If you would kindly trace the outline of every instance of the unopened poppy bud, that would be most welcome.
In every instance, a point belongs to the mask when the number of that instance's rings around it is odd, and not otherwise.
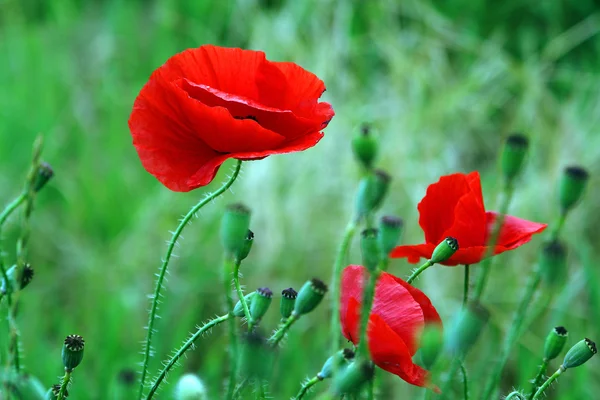
[[[381,252],[379,245],[378,232],[376,229],[367,229],[362,231],[361,236],[361,250],[362,254],[363,266],[370,271],[376,271],[380,258]]]
[[[45,162],[39,164],[36,176],[33,182],[33,189],[35,192],[39,192],[53,176],[54,172],[49,164]]]
[[[581,198],[589,178],[588,172],[583,168],[579,166],[570,166],[565,169],[560,184],[559,195],[560,205],[562,209],[563,213],[565,213],[571,209]]]
[[[519,174],[522,168],[527,153],[529,142],[526,136],[519,134],[513,134],[508,137],[504,146],[501,157],[501,166],[503,174],[507,180],[511,180]]]
[[[71,370],[78,366],[81,362],[83,358],[85,340],[79,335],[68,335],[65,340],[62,351],[62,360],[66,370]]]
[[[371,168],[378,152],[378,141],[371,129],[368,125],[362,125],[359,131],[354,136],[352,140],[352,148],[356,158],[367,170]]]
[[[353,359],[355,355],[351,349],[343,349],[336,353],[332,356],[327,359],[323,366],[321,370],[317,375],[317,378],[320,380],[331,378],[334,370],[340,370],[342,366],[346,365],[348,361]]]
[[[542,248],[539,260],[540,273],[545,283],[551,287],[564,283],[567,279],[567,250],[564,244],[558,240],[554,240],[545,243]]]
[[[234,204],[227,207],[222,219],[221,230],[221,240],[225,250],[229,254],[238,259],[242,256],[247,249],[247,240],[251,214],[249,209],[245,206],[241,204]]]
[[[291,288],[284,289],[281,294],[282,295],[280,305],[280,312],[283,319],[287,319],[291,315],[295,305],[296,300],[298,293],[294,289],[290,287]]]
[[[450,237],[446,237],[441,243],[437,245],[432,254],[430,261],[432,264],[439,263],[445,261],[451,257],[459,248],[459,244],[456,238]]]
[[[175,391],[175,400],[207,400],[207,392],[206,388],[204,384],[199,377],[194,374],[189,373],[182,376],[177,383]]]
[[[243,376],[251,378],[255,377],[260,379],[269,376],[273,363],[273,351],[271,347],[267,345],[267,342],[263,335],[256,331],[252,331],[242,336],[240,356],[240,371]]]
[[[591,357],[597,353],[597,348],[595,343],[589,339],[585,338],[579,342],[574,345],[566,354],[561,367],[564,371],[569,368],[573,368],[581,365],[588,361]]]
[[[237,258],[239,262],[240,261],[244,260],[249,254],[253,244],[254,238],[254,234],[249,228],[246,235],[246,236],[244,240],[244,244]]]
[[[250,315],[253,321],[258,321],[265,315],[269,308],[272,301],[272,297],[273,293],[269,288],[264,287],[256,290],[255,294],[252,300],[250,307]]]
[[[293,313],[298,316],[308,313],[315,309],[318,304],[320,303],[327,291],[327,285],[319,279],[314,278],[304,284],[298,293]]]
[[[351,363],[340,371],[334,379],[333,386],[334,395],[350,394],[358,392],[366,382],[373,378],[374,370],[373,364],[369,361],[356,361]]]
[[[379,228],[379,241],[381,250],[383,254],[386,258],[393,248],[395,248],[399,241],[402,233],[403,227],[403,220],[395,216],[383,216],[380,221]]]
[[[238,300],[238,301],[235,305],[232,314],[236,317],[245,317],[243,306],[240,300]],[[256,291],[248,294],[243,297],[246,301],[248,307],[251,307],[252,300],[256,293]]]
[[[420,347],[421,363],[424,368],[429,369],[433,366],[443,347],[443,332],[441,324],[431,324],[425,325],[420,337]]]
[[[489,312],[480,303],[468,303],[467,306],[460,310],[452,324],[451,328],[447,331],[448,335],[446,339],[447,348],[453,353],[460,355],[465,355],[468,351],[475,343],[489,319]]]
[[[562,351],[564,349],[568,336],[568,332],[562,325],[557,327],[553,328],[546,338],[545,342],[544,351],[544,359],[548,361],[555,359]]]
[[[367,176],[363,178],[359,184],[357,196],[356,209],[357,207],[357,216],[361,218],[379,208],[383,201],[388,190],[391,178],[387,173],[381,170],[375,170]]]
[[[22,269],[20,278],[16,276],[18,272],[15,264],[7,270],[6,274],[10,282],[11,286],[13,290],[22,289],[29,285],[32,280],[34,276],[34,271],[30,264],[26,264]],[[2,279],[2,284],[0,289],[2,293],[6,293],[8,289],[6,282]],[[19,283],[17,286],[17,281]]]

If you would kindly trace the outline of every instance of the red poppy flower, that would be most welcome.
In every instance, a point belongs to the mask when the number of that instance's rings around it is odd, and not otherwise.
[[[428,371],[413,363],[412,357],[418,349],[418,333],[426,323],[436,323],[441,325],[441,320],[437,312],[426,295],[418,289],[391,274],[382,272],[378,280],[367,332],[369,352],[374,363],[381,368],[398,376],[407,382],[419,386],[437,388],[429,383],[429,375]],[[363,289],[366,278],[366,271],[363,266],[351,265],[344,269],[342,277],[341,296],[341,312],[340,316],[343,335],[355,344],[359,342],[360,316]]]
[[[189,49],[172,57],[152,74],[135,101],[129,123],[134,145],[144,167],[169,189],[176,191],[188,191],[210,183],[220,166],[226,159],[255,160],[274,154],[302,151],[315,145],[323,136],[320,130],[324,129],[335,114],[330,104],[317,101],[325,89],[323,82],[313,74],[293,63],[267,61],[263,52],[207,45],[194,49]]]
[[[399,246],[392,250],[390,256],[396,258],[406,257],[410,263],[418,263],[420,258],[430,258],[434,249],[444,238],[451,236],[458,240],[459,248],[457,252],[442,264],[451,266],[461,264],[475,264],[483,258],[489,246],[486,245],[498,214],[490,211],[485,212],[479,173],[475,171],[467,175],[459,173],[441,177],[438,182],[429,186],[425,196],[418,206],[420,216],[419,223],[425,234],[425,244],[403,246]],[[516,248],[530,241],[533,235],[542,232],[548,225],[517,218],[506,214],[497,242],[494,247],[493,254],[499,254]]]

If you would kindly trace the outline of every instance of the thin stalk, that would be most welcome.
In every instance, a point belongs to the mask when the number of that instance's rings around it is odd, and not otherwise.
[[[265,399],[265,394],[262,380],[257,378],[254,383],[255,383],[255,400],[261,400]]]
[[[294,312],[272,335],[267,341],[274,347],[278,345],[278,344],[283,338],[292,325],[300,318]]]
[[[184,217],[172,235],[171,239],[168,244],[166,253],[161,266],[152,298],[152,304],[150,309],[144,348],[144,353],[138,398],[142,398],[146,379],[152,341],[159,300],[164,278],[176,243],[185,227],[196,213],[204,206],[226,191],[231,186],[238,176],[241,168],[242,161],[238,159],[233,173],[230,177],[221,187],[211,194],[210,194],[190,209],[190,210]]]
[[[162,369],[153,384],[145,400],[150,400],[156,392],[161,383],[164,379],[169,371],[174,367],[179,360],[194,344],[197,339],[203,335],[206,331],[229,319],[234,319],[228,314],[220,316],[211,320],[198,329],[176,352],[168,361]]]
[[[462,360],[459,360],[459,366],[461,370],[463,377],[463,386],[464,400],[469,400],[469,394],[468,375],[466,369]]]
[[[240,260],[236,260],[234,265],[233,274],[233,279],[238,298],[242,305],[245,317],[248,322],[248,330],[250,331],[252,327],[250,315],[249,308],[239,281],[239,270],[241,262]]]
[[[411,283],[424,271],[428,268],[432,266],[434,264],[429,260],[427,260],[427,261],[413,272],[409,277],[406,282],[410,284]]]
[[[61,385],[59,392],[57,396],[57,400],[65,400],[66,398],[67,389],[70,383],[71,378],[72,370],[68,369],[65,368],[65,374],[62,380]]]
[[[226,399],[231,400],[235,389],[237,369],[238,352],[239,350],[238,337],[236,333],[236,324],[234,318],[229,318],[228,323],[229,351],[229,377],[227,389]],[[233,264],[235,264],[233,260],[226,256],[223,263],[223,279],[226,305],[228,315],[232,315],[234,306],[233,300],[231,294],[231,286],[230,277],[233,272],[232,269]]]
[[[363,290],[363,297],[361,313],[360,338],[357,351],[357,359],[369,359],[368,349],[367,328],[375,293],[376,284],[380,273],[378,269],[374,271],[369,271],[369,279],[367,284]]]
[[[459,358],[455,358],[451,364],[446,380],[443,387],[442,386],[440,400],[447,399],[450,394],[452,390],[452,385],[454,377],[458,371],[463,361],[459,356]]]
[[[367,384],[367,400],[374,400],[375,379],[375,376],[373,376],[373,378],[368,381]]]
[[[28,195],[29,194],[25,191],[22,193],[10,203],[6,206],[0,215],[0,227],[5,223],[8,218],[26,199]]]
[[[310,389],[313,386],[317,383],[321,381],[317,376],[315,376],[309,380],[303,383],[303,384],[300,390],[297,395],[292,399],[294,400],[301,400],[304,396]]]
[[[534,378],[533,383],[532,391],[528,397],[528,400],[532,400],[535,394],[535,393],[542,383],[548,366],[548,360],[544,358],[543,362],[540,366],[537,376]]]
[[[462,305],[464,309],[468,301],[469,287],[469,269],[470,265],[466,264],[464,266],[464,278],[463,297],[463,301]]]
[[[536,392],[533,397],[533,400],[536,400],[540,398],[544,392],[550,385],[553,381],[557,379],[564,370],[560,367],[554,374],[550,376]]]

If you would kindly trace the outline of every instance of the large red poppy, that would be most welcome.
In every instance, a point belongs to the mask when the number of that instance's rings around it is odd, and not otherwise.
[[[418,263],[420,258],[430,258],[436,246],[445,238],[449,236],[456,238],[459,245],[458,251],[442,264],[451,266],[461,264],[474,264],[481,261],[488,249],[487,243],[498,214],[491,211],[485,211],[479,173],[475,171],[467,175],[459,173],[441,177],[438,182],[429,186],[425,196],[418,206],[420,216],[419,223],[425,234],[425,244],[400,246],[391,251],[390,257],[400,258],[406,257],[410,263]],[[548,225],[537,223],[506,215],[497,242],[494,247],[493,254],[499,254],[516,248],[530,241],[533,235],[542,232]]]
[[[152,74],[135,101],[129,123],[134,145],[145,168],[169,189],[176,191],[188,191],[207,184],[213,179],[219,167],[226,159],[255,160],[274,154],[302,151],[315,145],[323,136],[321,132],[335,114],[330,104],[317,101],[325,89],[323,82],[316,76],[293,63],[267,61],[263,52],[206,45],[195,49],[189,49],[172,57]]]
[[[429,383],[429,372],[412,362],[412,357],[418,349],[418,334],[426,323],[441,324],[441,320],[436,310],[424,293],[402,280],[388,273],[382,272],[378,280],[367,332],[369,352],[374,363],[381,368],[398,376],[413,385],[437,388]],[[355,344],[359,342],[360,316],[363,289],[366,279],[366,270],[363,266],[351,265],[344,269],[342,277],[341,302],[341,312],[340,316],[343,335]]]

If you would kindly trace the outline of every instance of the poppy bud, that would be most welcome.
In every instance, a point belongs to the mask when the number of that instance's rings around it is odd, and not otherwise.
[[[506,396],[505,400],[526,400],[527,397],[522,393],[517,391],[513,391]]]
[[[430,261],[433,264],[442,262],[448,260],[459,248],[458,240],[452,237],[446,237],[442,242],[437,245],[432,254]]]
[[[53,171],[50,165],[45,162],[41,162],[38,166],[37,173],[33,183],[33,190],[38,193],[54,175]]]
[[[569,368],[573,368],[581,365],[588,361],[593,355],[597,353],[596,344],[587,337],[574,345],[566,354],[561,367],[564,371]]]
[[[403,228],[403,219],[393,216],[384,216],[380,219],[379,230],[379,237],[380,247],[383,254],[386,258],[393,248],[398,244]]]
[[[236,317],[245,317],[243,306],[240,300],[238,300],[238,301],[235,305],[232,314]],[[249,308],[251,307],[252,300],[256,293],[256,291],[243,296]]]
[[[361,236],[361,248],[363,264],[365,268],[372,272],[376,270],[380,259],[380,254],[381,254],[379,245],[378,232],[376,229],[367,229],[362,231]]]
[[[273,352],[271,347],[267,345],[267,342],[262,334],[256,331],[252,331],[242,335],[240,357],[240,371],[243,376],[251,378],[254,377],[261,379],[269,376],[273,363]]]
[[[194,374],[189,373],[182,376],[177,383],[175,391],[175,400],[207,400],[207,391],[205,386],[201,380]]]
[[[249,229],[248,230],[246,236],[244,240],[244,244],[237,258],[239,262],[240,261],[244,260],[249,254],[253,244],[254,237],[254,233]]]
[[[354,351],[347,349],[343,349],[336,353],[332,356],[327,359],[323,366],[321,370],[317,375],[318,380],[330,379],[333,373],[334,369],[340,370],[342,366],[346,365],[348,361],[353,359],[355,355]]]
[[[283,319],[287,319],[291,315],[295,305],[296,300],[298,293],[291,287],[283,290],[281,294],[282,294],[280,305],[280,312]]]
[[[269,288],[264,287],[256,290],[255,294],[252,300],[250,307],[250,315],[253,321],[257,321],[261,319],[266,313],[272,301],[272,297],[273,293]]]
[[[373,378],[374,370],[373,364],[369,361],[355,361],[340,371],[335,378],[333,384],[333,392],[337,395],[357,393],[366,382]]]
[[[374,134],[373,135],[369,126],[365,124],[361,127],[359,131],[352,140],[352,148],[356,158],[367,170],[371,169],[378,152],[378,142]]]
[[[448,350],[459,355],[465,355],[478,338],[489,318],[489,312],[480,303],[468,303],[467,306],[460,310],[448,332],[446,343]]]
[[[381,170],[375,170],[363,178],[359,184],[356,203],[357,215],[360,218],[377,209],[382,203],[388,190],[391,178],[387,173]]]
[[[547,242],[543,245],[539,260],[540,272],[546,284],[552,287],[565,282],[567,278],[567,251],[565,245],[558,240],[552,240],[554,241]]]
[[[18,266],[14,265],[6,271],[6,274],[14,291],[18,287],[20,289],[24,289],[32,280],[34,276],[34,271],[30,264],[25,264],[21,273],[20,279],[17,278],[17,267]],[[5,281],[3,279],[0,289],[1,293],[6,293],[8,289]],[[16,281],[20,281],[20,284],[18,286]]]
[[[425,325],[420,337],[420,353],[422,366],[427,369],[431,369],[443,347],[443,333],[441,325],[432,323]]]
[[[85,341],[80,335],[68,335],[65,340],[62,351],[62,360],[66,370],[71,370],[78,366],[82,360],[83,357]]]
[[[247,248],[247,242],[250,220],[250,210],[245,206],[241,204],[235,204],[228,206],[222,219],[221,230],[221,240],[225,250],[229,254],[238,259],[245,253],[250,252]]]
[[[517,176],[521,170],[527,153],[529,142],[526,136],[519,134],[513,134],[508,137],[505,143],[501,156],[501,166],[503,174],[507,180],[511,180]]]
[[[311,312],[321,301],[327,291],[327,285],[319,279],[314,278],[304,284],[298,293],[293,313],[298,316]]]
[[[583,168],[579,166],[570,166],[565,169],[560,184],[559,197],[560,203],[563,213],[565,213],[571,209],[581,198],[589,178],[588,172]]]
[[[546,338],[545,342],[544,351],[544,359],[548,361],[555,359],[562,351],[566,343],[568,336],[568,332],[562,325],[557,327],[553,328]]]

